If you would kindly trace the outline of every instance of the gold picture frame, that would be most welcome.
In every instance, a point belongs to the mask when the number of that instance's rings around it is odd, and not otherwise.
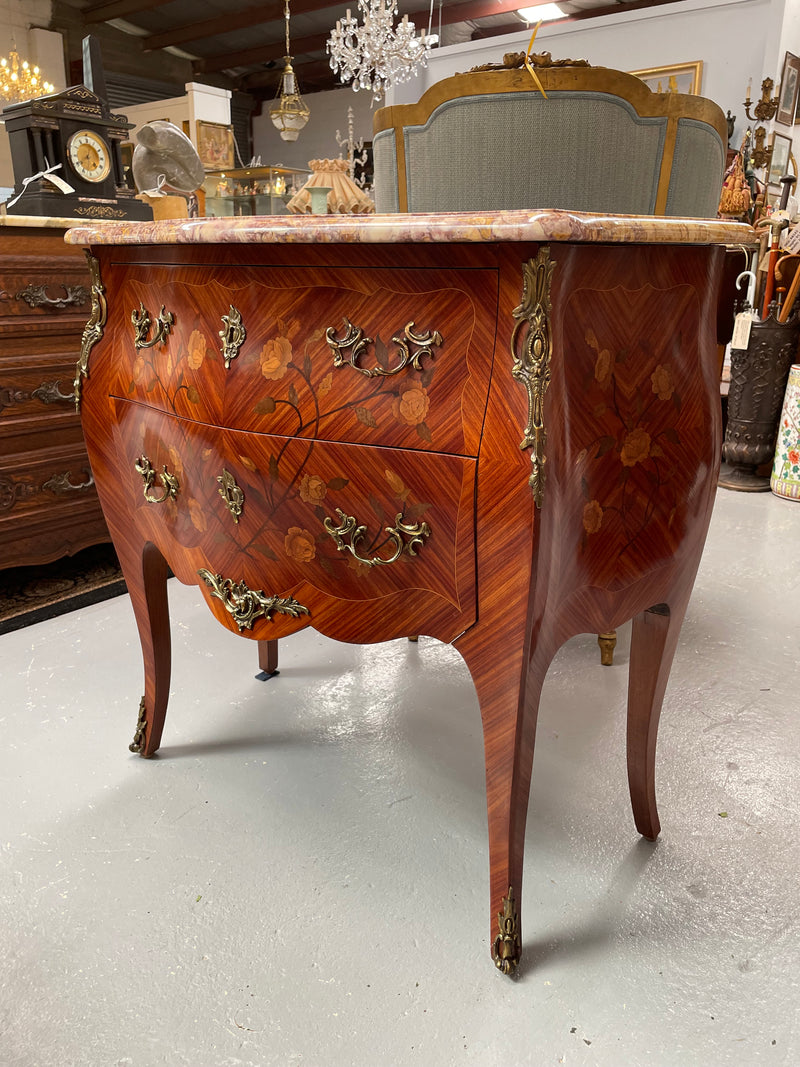
[[[205,171],[214,171],[230,169],[235,166],[235,154],[233,126],[201,120],[196,120],[197,151]]]
[[[767,180],[770,187],[781,187],[780,179],[782,175],[789,173],[792,160],[792,141],[789,136],[773,131],[770,141],[770,146],[772,150]]]
[[[795,123],[800,97],[800,58],[787,51],[785,55],[779,92],[779,104],[775,119],[779,124],[791,126]]]
[[[628,72],[639,78],[647,84],[651,91],[660,93],[673,92],[697,96],[701,95],[703,60],[632,71]]]

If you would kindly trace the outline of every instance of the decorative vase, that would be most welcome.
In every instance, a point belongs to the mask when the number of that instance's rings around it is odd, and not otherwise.
[[[308,188],[310,199],[310,209],[312,214],[328,214],[328,195],[331,191],[331,187],[319,186]]]
[[[765,320],[752,322],[747,350],[731,350],[731,378],[728,399],[728,417],[722,454],[727,465],[720,473],[719,486],[742,491],[769,491],[770,476],[757,473],[758,469],[773,460],[780,411],[790,367],[797,357],[800,323],[796,318],[785,324],[779,323],[771,311]]]
[[[778,428],[778,434],[770,486],[773,493],[786,499],[800,500],[800,364],[794,364],[790,371],[781,415]]]

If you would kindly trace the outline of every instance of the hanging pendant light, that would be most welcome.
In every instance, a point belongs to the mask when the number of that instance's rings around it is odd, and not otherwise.
[[[300,131],[307,123],[310,113],[298,90],[296,77],[291,62],[289,29],[290,21],[289,0],[285,0],[285,43],[286,47],[285,64],[275,102],[270,111],[270,118],[284,141],[292,142],[297,140]]]

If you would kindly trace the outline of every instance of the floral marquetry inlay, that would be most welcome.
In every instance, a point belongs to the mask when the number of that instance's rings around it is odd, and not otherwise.
[[[573,461],[581,492],[582,552],[609,556],[624,570],[647,534],[650,548],[659,541],[665,554],[685,524],[687,501],[692,497],[681,457],[687,448],[701,450],[705,430],[690,405],[684,404],[686,349],[697,348],[697,298],[687,285],[660,292],[647,286],[640,290],[580,291],[572,295],[565,320],[570,350],[581,355],[565,367],[570,386],[580,391],[582,409],[574,442],[581,444]],[[656,311],[683,325],[677,332],[652,330],[644,340],[637,322]]]

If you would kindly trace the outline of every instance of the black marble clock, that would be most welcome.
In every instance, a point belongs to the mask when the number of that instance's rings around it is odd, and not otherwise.
[[[62,92],[7,106],[2,114],[9,137],[15,180],[14,194],[5,207],[9,214],[67,217],[71,218],[152,220],[152,208],[136,198],[136,190],[127,181],[120,146],[128,140],[132,126],[123,115],[113,115],[105,98],[105,84],[97,41],[90,37],[83,41],[84,84],[71,87]],[[73,192],[61,192],[44,176],[25,181],[54,167],[53,174],[73,187]]]

